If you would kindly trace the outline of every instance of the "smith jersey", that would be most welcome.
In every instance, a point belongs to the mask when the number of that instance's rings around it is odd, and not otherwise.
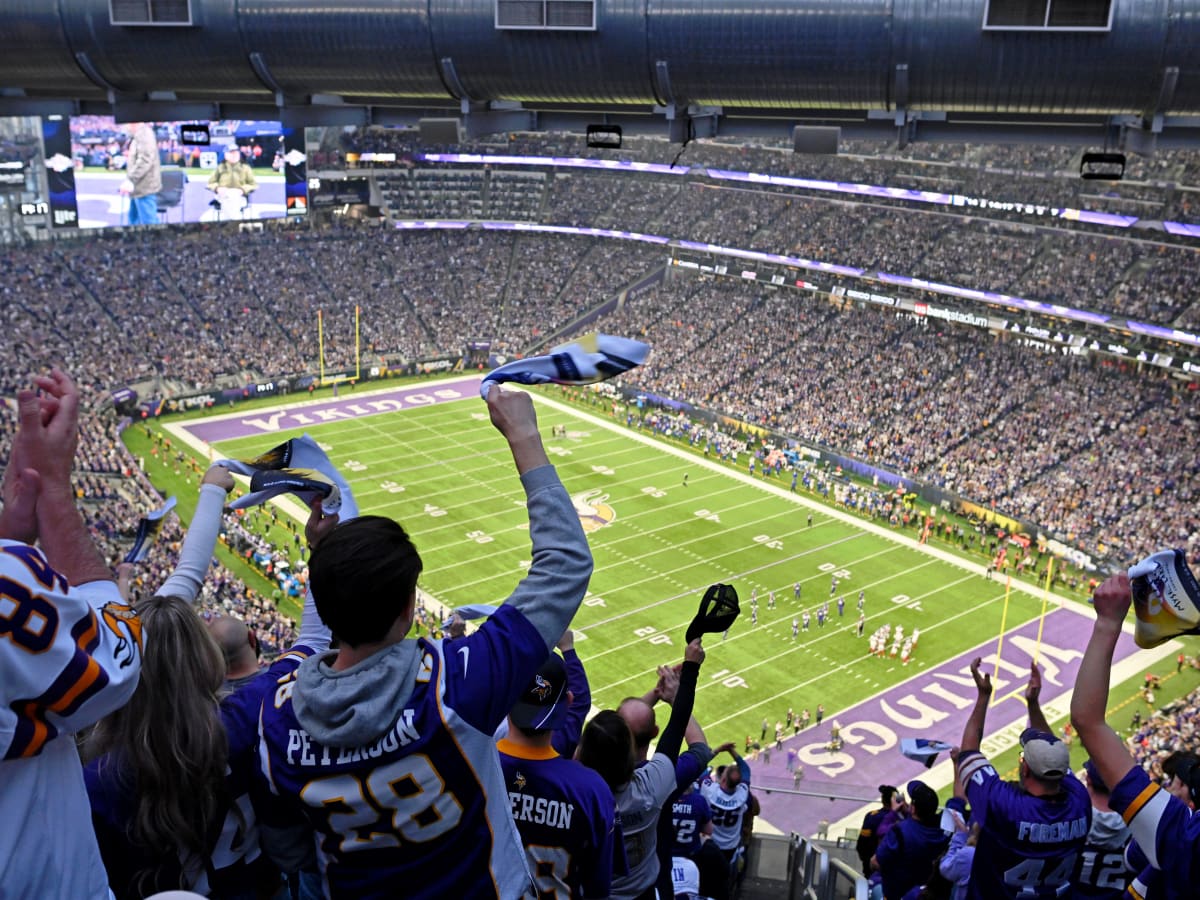
[[[742,819],[749,805],[750,793],[749,787],[743,782],[739,783],[732,794],[725,793],[719,783],[710,781],[702,785],[701,791],[711,810],[713,826],[712,839],[717,846],[728,851],[737,848],[741,842]]]
[[[533,898],[557,898],[608,897],[611,885],[615,806],[611,790],[595,771],[550,751],[538,751],[501,740],[498,745],[511,811],[525,846],[534,887],[525,896]]]
[[[672,822],[675,840],[672,856],[690,858],[700,847],[702,843],[701,836],[706,825],[713,817],[708,803],[699,791],[692,791],[677,798],[672,805]]]
[[[1094,811],[1092,828],[1085,845],[1079,856],[1073,881],[1076,900],[1120,900],[1124,895],[1127,884],[1133,879],[1134,871],[1126,864],[1125,849],[1129,839],[1129,833],[1118,813]]]
[[[1072,877],[1091,826],[1092,810],[1090,799],[1083,784],[1071,775],[1062,778],[1062,791],[1054,797],[1035,797],[1023,791],[1019,785],[1002,780],[984,756],[977,751],[967,751],[961,757],[960,777],[964,783],[973,818],[979,822],[982,829],[976,849],[967,896],[969,900],[999,897],[1024,900],[1045,900],[1070,897]]]
[[[367,745],[350,747],[323,746],[300,725],[291,702],[297,676],[285,679],[263,705],[260,727],[260,767],[273,794],[303,814],[318,834],[318,860],[330,898],[368,898],[429,896],[517,897],[530,883],[523,845],[509,810],[509,797],[492,734],[532,671],[546,658],[546,643],[520,612],[505,603],[480,631],[450,643],[420,639],[411,643],[421,659],[414,689],[393,715],[391,727]]]
[[[0,822],[9,823],[0,833],[0,893],[17,897],[108,897],[107,879],[88,822],[89,812],[79,757],[70,735],[125,704],[136,688],[141,660],[141,623],[121,598],[115,583],[104,581],[70,587],[36,548],[17,542],[0,541]],[[53,860],[53,865],[34,865],[33,860]]]

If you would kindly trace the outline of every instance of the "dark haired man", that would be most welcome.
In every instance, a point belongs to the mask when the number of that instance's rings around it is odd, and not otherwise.
[[[879,843],[879,824],[897,808],[893,800],[897,792],[896,787],[882,784],[879,788],[880,793],[881,807],[870,811],[865,815],[856,844],[856,850],[863,867],[864,876],[869,878],[871,874],[871,862]]]
[[[599,774],[574,760],[560,757],[552,746],[552,734],[562,723],[573,700],[567,688],[568,675],[563,659],[553,652],[540,668],[508,715],[508,735],[497,743],[513,816],[525,845],[530,870],[534,878],[534,896],[577,897],[608,897],[611,884],[615,806],[612,793]]]
[[[526,393],[493,388],[486,399],[492,422],[507,441],[527,495],[533,551],[531,568],[508,600],[477,631],[452,643],[406,638],[413,623],[420,558],[407,533],[395,522],[370,515],[337,526],[317,545],[310,562],[310,584],[318,612],[340,644],[336,652],[310,658],[265,701],[260,725],[262,770],[271,791],[315,828],[326,896],[515,897],[530,887],[525,851],[509,809],[509,798],[492,736],[569,624],[585,593],[593,564],[579,519],[543,448],[531,400]]]
[[[935,791],[922,782],[914,780],[907,785],[911,816],[900,821],[880,840],[874,860],[879,871],[885,900],[900,900],[912,889],[922,884],[932,871],[936,861],[949,845],[949,836],[941,830],[938,816],[939,800]]]

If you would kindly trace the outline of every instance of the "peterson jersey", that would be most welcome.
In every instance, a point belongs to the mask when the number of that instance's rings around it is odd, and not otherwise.
[[[530,884],[524,848],[509,809],[509,799],[491,731],[510,703],[512,692],[492,690],[494,685],[511,683],[506,657],[545,658],[545,643],[520,612],[506,605],[478,632],[450,643],[417,639],[421,662],[416,684],[389,729],[368,745],[342,748],[322,745],[300,725],[292,704],[295,675],[283,680],[264,703],[260,723],[260,767],[271,790],[286,805],[297,806],[318,834],[318,860],[328,896],[352,898],[393,897],[401,887],[411,896],[515,897]]]
[[[512,814],[525,845],[528,863],[533,877],[533,890],[526,892],[527,897],[583,898],[608,896],[611,884],[615,809],[612,793],[601,777],[593,770],[556,754],[536,751],[502,740],[498,745]]]

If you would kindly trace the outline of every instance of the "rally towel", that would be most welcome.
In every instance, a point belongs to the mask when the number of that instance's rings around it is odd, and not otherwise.
[[[315,440],[305,433],[302,437],[290,439],[252,460],[221,459],[218,463],[236,473],[250,477],[250,492],[229,504],[232,509],[241,509],[259,505],[282,493],[292,493],[309,506],[319,496],[322,500],[322,511],[327,514],[338,513],[342,521],[354,518],[358,511],[350,486]]]
[[[649,345],[636,340],[590,332],[574,341],[551,349],[550,354],[511,361],[497,368],[484,377],[479,391],[485,400],[493,384],[504,382],[514,382],[527,385],[550,383],[577,385],[596,383],[617,376],[643,363],[649,352]]]
[[[900,749],[903,755],[915,761],[920,762],[927,768],[932,768],[939,753],[951,750],[952,746],[945,742],[920,738],[901,738]]]
[[[140,519],[133,544],[131,548],[124,558],[123,563],[141,563],[146,559],[165,522],[166,515],[176,507],[176,499],[171,496],[162,507],[149,513]]]
[[[1135,643],[1142,648],[1151,648],[1179,635],[1187,633],[1200,633],[1200,589],[1181,549],[1159,551],[1131,567],[1128,572],[1136,620],[1135,629]]]

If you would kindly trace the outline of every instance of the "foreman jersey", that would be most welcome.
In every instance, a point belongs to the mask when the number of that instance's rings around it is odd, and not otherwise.
[[[297,676],[286,677],[264,703],[259,725],[260,770],[284,809],[299,810],[317,833],[317,855],[327,897],[392,898],[402,889],[409,896],[517,897],[527,889],[530,879],[523,845],[509,810],[509,799],[492,734],[532,670],[546,657],[546,644],[530,622],[507,603],[475,634],[447,643],[420,638],[414,642],[421,662],[413,690],[395,714],[392,726],[367,745],[342,748],[322,745],[299,724],[291,699]]]
[[[538,751],[501,740],[498,745],[511,811],[525,846],[534,886],[525,896],[532,898],[596,898],[609,896],[613,864],[615,803],[610,788],[594,770],[559,756],[551,749]]]
[[[712,818],[711,810],[701,791],[693,790],[678,797],[672,804],[672,822],[675,838],[672,856],[689,858],[700,849],[702,842],[701,836],[705,826]]]
[[[1084,785],[1070,774],[1063,778],[1061,793],[1052,797],[1036,797],[1025,792],[1016,784],[1002,780],[986,758],[977,751],[965,751],[960,758],[960,777],[965,787],[973,818],[980,823],[982,829],[975,852],[967,894],[968,900],[998,897],[1026,900],[1045,900],[1070,896],[1072,875],[1090,829],[1092,814],[1090,798]]]
[[[702,785],[701,792],[711,809],[713,827],[712,840],[721,850],[731,851],[737,848],[741,843],[742,820],[749,803],[750,790],[745,782],[739,783],[732,794],[727,794],[717,782],[709,781]]]

